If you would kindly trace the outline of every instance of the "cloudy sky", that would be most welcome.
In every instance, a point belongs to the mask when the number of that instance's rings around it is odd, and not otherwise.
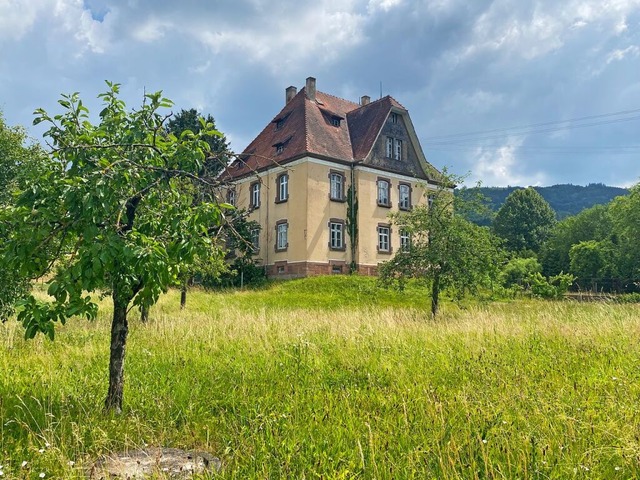
[[[35,107],[56,113],[59,94],[79,91],[87,104],[98,112],[97,95],[104,90],[104,79],[121,83],[124,100],[132,107],[140,104],[144,91],[162,90],[179,108],[195,108],[214,117],[235,151],[241,151],[282,108],[286,86],[303,87],[307,76],[316,76],[319,90],[355,101],[362,95],[391,95],[408,109],[429,161],[489,186],[605,183],[625,187],[640,182],[640,0],[181,0],[0,0],[0,107],[8,124],[27,126],[35,138],[43,133],[31,125]]]

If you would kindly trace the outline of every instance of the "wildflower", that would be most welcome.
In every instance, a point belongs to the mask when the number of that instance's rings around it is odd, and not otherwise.
[[[482,443],[486,444],[487,442],[487,440],[486,439],[482,439]]]
[[[21,465],[22,468],[25,468],[28,464],[28,462],[27,461],[23,461]]]
[[[73,467],[75,464],[76,463],[72,460],[71,459],[68,463],[69,466]]]
[[[45,478],[45,474],[46,473],[42,472],[39,474],[39,478]]]
[[[0,477],[4,475],[4,473],[0,468]]]
[[[42,448],[37,451],[42,454],[42,452],[43,454],[45,450],[44,449],[44,448]]]
[[[616,471],[622,470],[621,469],[621,467],[617,466],[613,469]]]
[[[49,442],[45,442],[45,446],[46,448],[50,448],[50,446],[51,446]]]

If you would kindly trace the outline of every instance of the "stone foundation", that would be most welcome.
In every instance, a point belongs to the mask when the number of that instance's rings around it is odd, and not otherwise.
[[[291,263],[284,261],[265,266],[267,278],[284,279],[301,278],[303,277],[325,275],[340,274],[349,274],[349,264],[344,261],[314,262],[295,262]],[[368,276],[377,276],[377,266],[367,265],[357,265],[357,274]]]

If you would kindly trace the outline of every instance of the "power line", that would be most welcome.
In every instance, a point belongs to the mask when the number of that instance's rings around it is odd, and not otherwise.
[[[581,122],[587,120],[601,119],[605,118],[635,114],[640,113],[640,109],[634,109],[615,112],[581,117],[565,120],[544,122],[526,125],[501,128],[481,131],[435,136],[423,138],[424,142],[431,145],[438,145],[455,144],[454,139],[464,142],[495,139],[502,138],[509,136],[519,136],[543,133],[547,133],[574,128],[581,128],[623,122],[640,119],[640,115],[637,115],[625,118],[615,118],[599,122],[592,122],[573,124],[571,122]],[[554,128],[544,128],[540,129],[539,127],[546,127],[554,125]],[[500,135],[486,135],[489,134],[494,134],[502,132]],[[475,138],[465,138],[463,137],[477,137]],[[517,130],[524,130],[521,133]]]

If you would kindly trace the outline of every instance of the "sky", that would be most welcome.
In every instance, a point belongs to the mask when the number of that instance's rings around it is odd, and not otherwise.
[[[175,110],[194,108],[215,118],[217,128],[227,136],[234,152],[241,152],[284,106],[286,86],[304,87],[306,77],[316,77],[318,90],[357,102],[361,96],[391,95],[408,109],[427,159],[435,166],[466,177],[468,186],[480,180],[484,186],[515,186],[600,183],[626,187],[640,182],[640,0],[181,0],[0,0],[0,108],[8,125],[24,125],[32,137],[42,141],[43,128],[31,126],[36,107],[53,114],[62,112],[57,102],[62,93],[78,92],[95,115],[101,109],[97,95],[106,90],[105,79],[121,84],[122,97],[131,109],[141,104],[144,92],[161,91],[175,102]]]

